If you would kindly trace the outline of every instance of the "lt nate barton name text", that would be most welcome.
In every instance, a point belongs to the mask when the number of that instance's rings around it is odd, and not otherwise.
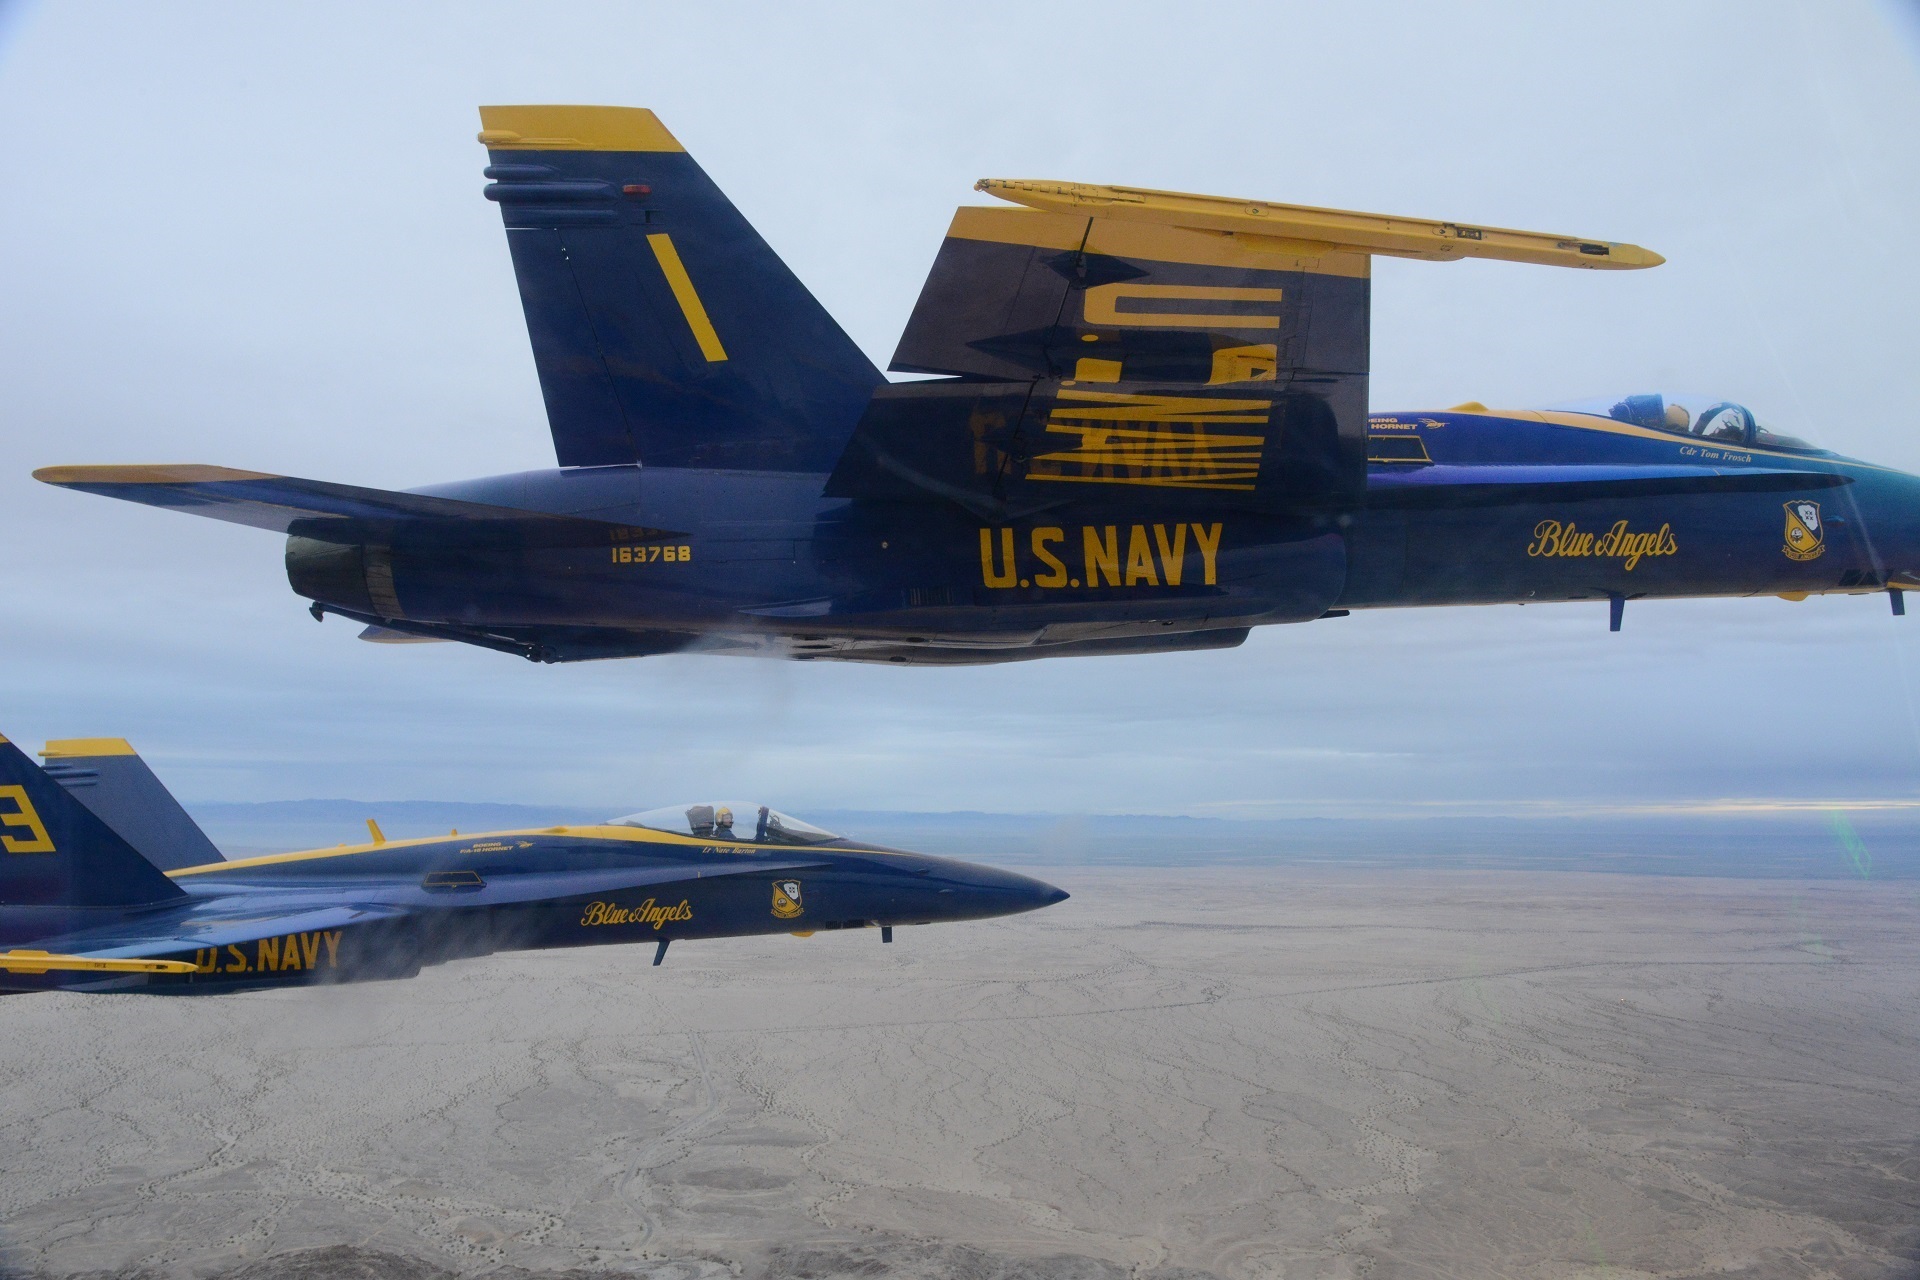
[[[978,533],[983,584],[989,588],[1021,588],[1178,587],[1193,580],[1191,571],[1197,567],[1200,585],[1215,585],[1222,524],[1175,523],[1081,526],[1074,540],[1063,527],[1039,526],[1021,533],[1010,527],[982,528]]]

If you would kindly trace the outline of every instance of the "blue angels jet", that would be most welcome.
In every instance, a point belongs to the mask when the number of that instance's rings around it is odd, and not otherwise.
[[[0,995],[53,989],[188,994],[413,976],[422,966],[502,951],[646,942],[658,965],[671,941],[874,927],[890,942],[893,926],[989,918],[1032,910],[1066,899],[1065,891],[1016,873],[849,840],[768,808],[740,803],[704,803],[647,811],[598,825],[388,840],[370,819],[371,843],[226,861],[121,739],[82,739],[49,743],[45,770],[0,737]]]
[[[1234,646],[1256,625],[1314,620],[1360,608],[1608,600],[1615,628],[1630,598],[1893,592],[1920,585],[1920,479],[1819,449],[1760,420],[1736,399],[1631,389],[1593,403],[1521,410],[1368,411],[1370,264],[1375,254],[1438,261],[1472,257],[1600,270],[1656,267],[1663,259],[1629,243],[1104,185],[986,180],[977,188],[1011,203],[956,212],[890,367],[928,378],[889,383],[650,112],[620,107],[482,107],[488,197],[502,214],[560,467],[394,492],[215,466],[56,466],[35,473],[50,483],[286,533],[288,580],[315,613],[357,620],[372,641],[458,640],[552,662],[694,650],[937,665]]]

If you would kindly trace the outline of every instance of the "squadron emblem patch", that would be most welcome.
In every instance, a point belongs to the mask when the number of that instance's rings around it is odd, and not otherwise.
[[[1824,553],[1824,530],[1818,502],[1804,500],[1795,500],[1785,504],[1785,541],[1782,551],[1788,558],[1797,561],[1811,561]]]
[[[775,881],[772,887],[772,915],[777,918],[790,919],[800,916],[803,912],[801,883],[796,880]]]

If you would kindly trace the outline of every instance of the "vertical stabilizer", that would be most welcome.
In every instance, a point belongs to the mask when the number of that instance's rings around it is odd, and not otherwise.
[[[59,786],[12,743],[0,737],[0,905],[23,906],[129,907],[182,897],[185,893],[101,820]]]
[[[502,213],[558,459],[563,466],[624,464],[815,471],[830,470],[882,376],[650,110],[581,106],[490,106],[481,108],[481,141],[489,151],[487,196]]]
[[[114,738],[49,740],[42,752],[45,773],[162,872],[222,861],[223,856],[125,739]]]

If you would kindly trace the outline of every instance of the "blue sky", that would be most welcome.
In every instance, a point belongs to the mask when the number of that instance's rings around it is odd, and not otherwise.
[[[652,106],[877,362],[884,365],[951,213],[982,175],[1106,181],[1486,222],[1636,241],[1669,257],[1657,271],[1602,276],[1491,263],[1376,265],[1375,408],[1540,403],[1668,384],[1721,393],[1838,450],[1920,472],[1920,360],[1914,359],[1920,96],[1912,33],[1891,8],[1766,5],[1259,6],[1239,26],[1174,6],[1086,5],[143,6],[61,3],[0,10],[0,109],[11,143],[0,198],[0,546],[0,730],[14,737],[128,735],[188,799],[425,798],[643,807],[705,792],[760,793],[788,807],[1274,813],[1503,812],[1710,801],[1920,800],[1920,617],[1894,621],[1880,598],[1637,604],[1611,636],[1600,605],[1393,612],[1259,632],[1239,651],[928,672],[684,657],[553,669],[454,646],[372,647],[337,620],[316,626],[287,589],[274,536],[44,488],[26,473],[50,462],[201,461],[396,488],[553,462],[497,211],[480,197],[476,103],[569,100]]]

